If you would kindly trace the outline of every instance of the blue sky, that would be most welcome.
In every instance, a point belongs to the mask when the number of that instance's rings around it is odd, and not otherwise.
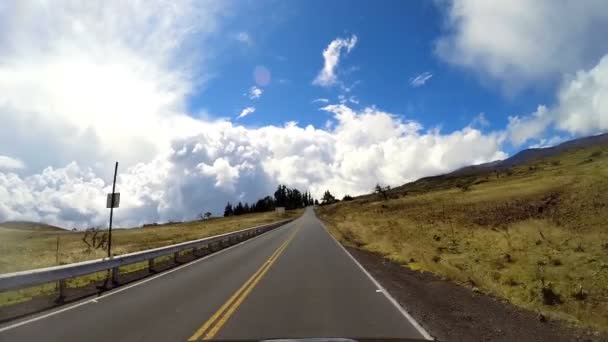
[[[143,222],[194,219],[202,210],[220,214],[226,202],[252,201],[273,192],[279,182],[320,197],[327,189],[337,196],[367,194],[378,183],[396,186],[427,176],[441,174],[468,165],[503,159],[524,148],[555,145],[566,139],[608,132],[608,43],[608,16],[604,0],[573,1],[555,0],[487,1],[479,0],[411,1],[243,1],[237,0],[57,1],[47,2],[8,0],[0,4],[0,220],[34,220],[68,227],[106,223],[105,196],[110,189],[114,161],[119,161],[118,187],[123,209],[116,214],[118,225],[133,226]]]
[[[190,112],[204,111],[216,116],[235,117],[244,107],[255,106],[256,112],[238,120],[243,124],[258,126],[268,124],[280,125],[287,121],[296,121],[303,125],[311,124],[322,128],[331,115],[318,109],[324,104],[312,102],[318,98],[326,98],[337,103],[339,95],[355,96],[359,103],[350,103],[351,108],[362,108],[375,105],[386,111],[400,115],[405,119],[418,121],[427,129],[439,127],[444,131],[458,130],[472,122],[480,113],[484,113],[489,125],[478,127],[487,132],[507,126],[507,116],[533,112],[538,104],[551,104],[556,86],[537,87],[513,94],[505,93],[498,84],[483,81],[472,71],[448,64],[437,57],[433,46],[444,30],[445,13],[442,9],[428,1],[386,1],[381,5],[371,2],[333,1],[306,1],[302,2],[255,2],[238,10],[230,19],[225,31],[234,38],[221,41],[220,51],[214,63],[215,73],[205,86],[195,90],[189,99]],[[341,60],[338,72],[340,80],[355,89],[348,93],[338,86],[325,88],[313,85],[312,81],[323,66],[322,50],[337,37],[347,38],[355,34],[358,40],[355,48]],[[253,71],[256,66],[264,66],[271,72],[272,78],[269,85],[262,87],[263,95],[255,101],[243,95],[254,84]],[[410,79],[427,71],[433,75],[424,86],[415,87],[410,85]],[[246,34],[250,42],[238,41],[237,34]]]

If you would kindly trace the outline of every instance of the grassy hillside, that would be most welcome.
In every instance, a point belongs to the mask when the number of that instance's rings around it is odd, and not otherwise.
[[[8,221],[0,223],[0,228],[9,229],[29,230],[38,231],[57,231],[61,232],[66,230],[65,229],[58,227],[38,222],[20,221]]]
[[[547,158],[535,159],[500,171],[486,170],[428,178],[396,188],[386,201],[376,195],[363,196],[354,200],[318,208],[318,214],[327,223],[330,230],[344,244],[379,253],[412,269],[431,272],[487,293],[506,299],[517,305],[555,317],[608,331],[608,143],[594,146],[576,147]]]
[[[86,244],[82,240],[85,233],[80,232],[45,230],[32,230],[0,228],[0,273],[5,273],[70,263],[105,257],[107,252],[101,249],[88,249]],[[147,226],[143,228],[119,229],[113,231],[112,251],[116,255],[159,247],[251,227],[301,215],[302,210],[291,210],[280,216],[274,212],[258,213],[199,221],[160,225]],[[56,290],[54,283],[20,290],[0,293],[0,306],[24,301],[35,296],[52,293]],[[105,271],[89,276],[72,279],[68,282],[68,287],[79,287],[99,279],[104,279]],[[133,272],[147,267],[146,262],[123,267],[120,272]],[[57,241],[59,241],[59,253],[57,253]]]

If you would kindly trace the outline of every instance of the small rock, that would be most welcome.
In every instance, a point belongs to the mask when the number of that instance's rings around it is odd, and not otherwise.
[[[547,321],[546,316],[541,313],[538,314],[538,319],[539,321],[544,323],[545,322]]]
[[[473,287],[472,290],[473,292],[477,293],[481,293],[480,289],[477,287]]]

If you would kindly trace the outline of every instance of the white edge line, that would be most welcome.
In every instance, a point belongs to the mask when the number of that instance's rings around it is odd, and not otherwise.
[[[194,260],[183,265],[178,266],[153,276],[147,277],[134,283],[111,290],[108,293],[81,301],[63,308],[57,309],[42,315],[33,317],[19,322],[2,327],[0,327],[0,333],[6,331],[40,320],[71,310],[90,303],[98,302],[100,299],[108,297],[156,279],[167,275],[186,267],[190,266],[214,256],[218,255],[235,247],[237,247],[254,240],[265,235],[265,232],[250,239],[223,249],[216,252]],[[294,220],[276,228],[287,226],[296,220]]]
[[[342,244],[333,237],[325,225],[321,220],[317,218],[318,221],[324,229],[325,231],[332,239],[351,259],[374,284],[384,295],[398,310],[416,329],[425,339],[430,340],[435,340],[413,317],[408,313],[404,307],[399,304],[379,282],[357,261],[355,257],[350,254]]]

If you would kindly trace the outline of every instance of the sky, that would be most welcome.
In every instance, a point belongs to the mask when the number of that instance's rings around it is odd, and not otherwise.
[[[0,2],[0,220],[31,220],[78,228],[107,225],[106,193],[110,192],[114,161],[120,161],[117,191],[121,192],[121,206],[114,214],[119,226],[192,219],[205,210],[220,215],[226,202],[252,201],[273,192],[279,182],[320,197],[326,189],[338,197],[368,193],[377,183],[395,186],[426,176],[444,173],[467,165],[507,158],[523,148],[550,146],[569,139],[608,131],[608,41],[608,14],[603,0],[524,0],[489,2],[480,0],[394,1],[163,1],[9,1]]]

